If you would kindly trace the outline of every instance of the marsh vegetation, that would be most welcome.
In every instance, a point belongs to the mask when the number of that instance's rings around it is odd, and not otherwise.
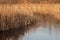
[[[60,3],[59,5],[60,1],[58,0],[0,0],[0,40],[38,40],[36,39],[41,40],[46,40],[44,39],[49,40],[60,40],[59,36],[60,38],[60,36],[59,32],[60,34],[59,30],[60,32]]]

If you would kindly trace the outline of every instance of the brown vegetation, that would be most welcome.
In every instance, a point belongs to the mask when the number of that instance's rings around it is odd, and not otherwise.
[[[0,0],[0,4],[17,4],[20,3],[18,4],[25,3],[60,3],[60,0]]]
[[[11,14],[10,16],[6,15],[4,15],[0,14],[1,15],[0,18],[0,30],[4,30],[2,31],[7,30],[18,28],[23,27],[30,26],[34,24],[35,24],[36,20],[34,17],[28,16],[23,14],[17,13],[15,14]]]
[[[60,24],[60,4],[45,4],[47,3],[43,4],[45,3],[35,4],[27,3],[29,4],[26,3],[24,4],[16,4],[12,5],[6,4],[8,5],[4,4],[0,4],[0,30],[4,30],[2,31],[7,30],[14,29],[22,27],[22,28],[27,26],[34,25],[39,22],[48,22],[46,21],[50,22],[53,21],[53,22],[58,24],[59,22]]]

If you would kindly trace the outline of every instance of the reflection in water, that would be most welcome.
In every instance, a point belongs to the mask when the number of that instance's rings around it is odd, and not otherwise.
[[[16,30],[11,30],[9,31],[1,32],[0,35],[0,40],[18,40],[19,38],[19,34],[20,36],[25,34],[23,33],[24,31],[23,29],[22,31]]]
[[[33,27],[32,30],[30,28],[29,32],[26,30],[29,30],[24,28],[23,30],[23,28],[19,29],[16,29],[3,32],[1,30],[0,35],[0,40],[60,40],[59,36],[60,38],[60,33],[59,29],[60,29],[57,25],[55,28],[55,25],[51,24],[51,26],[50,26],[46,24],[45,27],[42,25],[41,25],[36,28]],[[27,31],[27,32],[26,33],[26,31]]]
[[[41,18],[39,14],[38,17],[39,18],[41,19],[37,20],[40,22],[36,24],[38,25],[36,25],[25,27],[21,27],[17,29],[13,29],[6,31],[2,32],[1,30],[0,33],[0,40],[60,40],[59,36],[60,38],[60,25],[58,24],[60,24],[58,19],[58,22],[56,18],[55,20],[53,16],[52,18],[52,16],[47,14],[48,15],[42,15]],[[37,16],[37,14],[33,14],[36,16]]]

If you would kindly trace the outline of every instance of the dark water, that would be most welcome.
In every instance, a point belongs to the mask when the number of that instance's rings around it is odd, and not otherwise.
[[[30,28],[25,29],[25,28],[18,29],[14,30],[16,29],[12,30],[3,32],[1,30],[0,35],[0,40],[60,40],[60,25],[58,24],[54,24],[50,23],[52,24],[47,23],[43,24],[44,23],[40,24],[35,27],[35,25],[33,28],[33,26]]]

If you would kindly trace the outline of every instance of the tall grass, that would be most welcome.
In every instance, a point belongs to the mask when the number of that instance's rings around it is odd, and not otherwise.
[[[4,15],[0,14],[0,30],[4,30],[2,31],[7,30],[14,29],[27,26],[30,26],[36,23],[36,19],[33,17],[22,14],[18,13],[14,13],[16,14]]]
[[[32,16],[26,15],[18,13],[11,14],[8,16],[9,15],[4,15],[0,14],[0,30],[5,31],[5,30],[16,29],[21,28],[19,29],[29,27],[35,25],[39,23],[47,23],[45,22],[53,23],[51,22],[56,23],[60,23],[60,20],[56,19],[53,15],[47,14],[41,14],[36,12],[32,14],[34,15]]]
[[[47,1],[45,0],[0,0],[0,4],[12,4],[23,3],[27,3],[25,2],[30,3],[39,3],[43,1]]]
[[[4,4],[6,5],[2,4],[4,5],[0,5],[0,30],[6,30],[18,28],[32,25],[34,24],[34,25],[38,22],[46,22],[48,19],[49,23],[52,19],[53,21],[54,22],[59,23],[60,21],[60,10],[59,12],[60,5],[59,7],[60,4],[20,4],[12,5],[8,5]]]
[[[38,3],[36,4],[43,3],[60,3],[60,0],[0,0],[0,4],[16,4],[20,3],[18,4],[25,3]]]

